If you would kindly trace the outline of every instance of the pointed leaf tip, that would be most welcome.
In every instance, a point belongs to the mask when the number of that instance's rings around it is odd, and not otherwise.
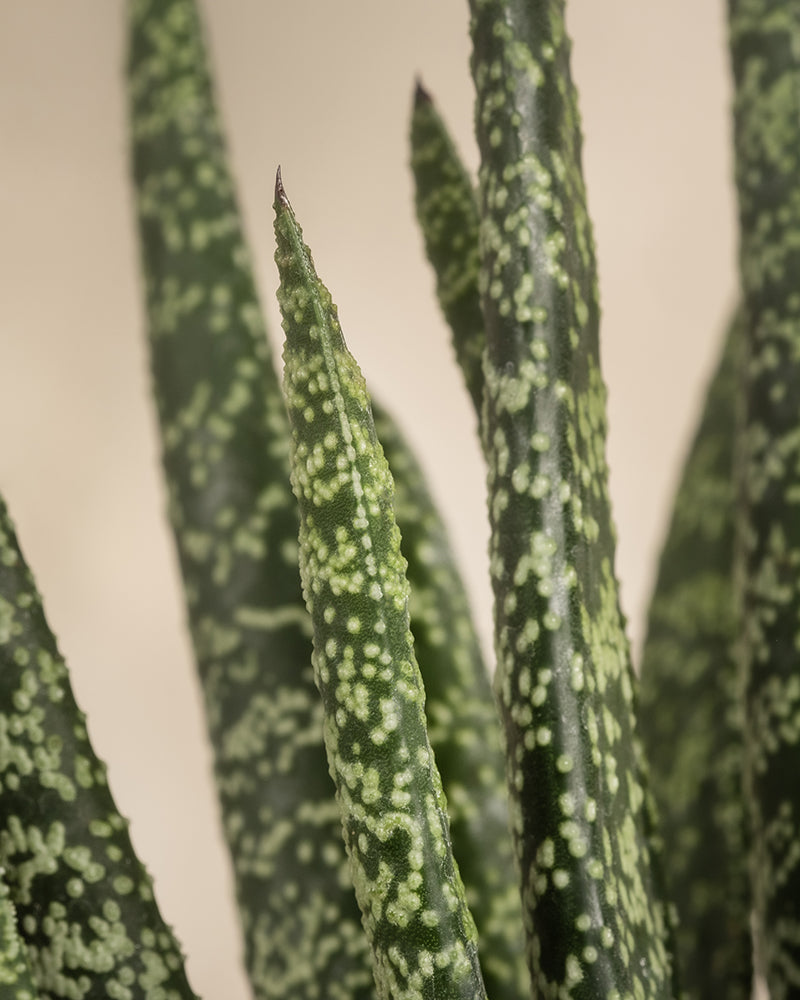
[[[415,83],[415,92],[414,97],[415,107],[425,103],[432,104],[432,98],[429,92],[424,87],[419,77],[417,77]]]
[[[289,209],[290,204],[282,182],[281,169],[280,165],[278,165],[276,174],[275,191],[275,203]]]

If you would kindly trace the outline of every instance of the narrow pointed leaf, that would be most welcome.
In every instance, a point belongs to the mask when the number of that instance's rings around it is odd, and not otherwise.
[[[509,827],[508,801],[499,720],[489,676],[471,617],[467,596],[455,563],[446,530],[426,486],[424,474],[393,420],[380,408],[372,404],[376,431],[395,483],[394,507],[410,589],[409,610],[416,654],[425,687],[425,709],[429,735],[447,799],[453,849],[466,890],[468,904],[477,925],[481,966],[488,994],[495,1000],[528,997],[530,980],[524,958],[521,906]]]
[[[444,797],[426,732],[423,689],[409,628],[408,587],[393,510],[393,482],[375,433],[364,379],[344,343],[331,296],[320,282],[278,177],[275,201],[279,298],[286,336],[284,385],[292,427],[292,477],[301,512],[300,561],[304,592],[314,626],[314,667],[325,710],[325,738],[331,772],[334,776],[355,887],[372,953],[378,994],[382,998],[480,998],[485,996],[478,963],[475,928],[452,856]]]
[[[135,996],[144,1000],[193,1000],[178,945],[154,902],[151,880],[135,855],[126,823],[117,810],[107,784],[105,766],[97,759],[88,738],[84,717],[77,707],[70,686],[67,668],[49,629],[33,578],[23,559],[5,503],[0,499],[0,781],[0,858],[38,991],[47,996],[93,998]]]
[[[38,1000],[39,993],[35,983],[26,945],[18,930],[16,909],[11,899],[4,872],[0,878],[0,1000]]]
[[[614,574],[614,539],[607,492],[605,391],[599,369],[597,293],[593,243],[581,173],[577,102],[569,71],[569,47],[560,0],[472,0],[473,71],[477,92],[476,123],[481,159],[481,289],[487,339],[484,445],[489,461],[492,578],[495,596],[496,684],[504,717],[517,854],[522,877],[534,997],[636,997],[649,1000],[673,995],[664,911],[654,892],[645,797],[633,712],[633,676]]]
[[[146,292],[151,359],[169,498],[169,510],[187,598],[189,622],[203,691],[226,839],[232,856],[248,973],[257,998],[366,998],[374,994],[369,956],[348,874],[339,821],[322,741],[322,710],[312,676],[310,624],[302,598],[297,560],[297,508],[289,483],[288,426],[280,386],[272,364],[215,103],[198,12],[191,0],[136,0],[130,3],[130,87],[133,163]]]
[[[418,84],[415,93],[410,132],[411,163],[415,184],[415,206],[427,254],[436,275],[437,295],[444,315],[451,329],[455,353],[476,411],[480,415],[483,396],[482,360],[485,341],[483,319],[478,288],[479,254],[478,244],[479,218],[477,199],[469,173],[464,166],[442,119],[426,91]]]
[[[724,997],[730,1000],[749,1000],[752,988],[749,882],[746,857],[744,804],[742,796],[743,726],[740,682],[734,648],[737,633],[733,581],[736,492],[734,477],[735,433],[740,407],[742,324],[739,316],[731,326],[683,472],[651,602],[639,690],[638,715],[665,846],[667,888],[678,915],[676,938],[683,985],[691,998]]]
[[[797,95],[800,91],[800,33],[797,4],[788,0],[729,0],[729,31],[735,88],[734,137],[740,228],[740,270],[745,322],[744,438],[739,611],[743,625],[742,650],[745,691],[746,779],[751,817],[757,951],[763,959],[771,997],[775,1000],[797,995],[800,984],[800,848],[800,809],[796,777],[800,764],[797,720],[800,712],[799,627],[797,610],[800,603],[800,282],[800,130]]]

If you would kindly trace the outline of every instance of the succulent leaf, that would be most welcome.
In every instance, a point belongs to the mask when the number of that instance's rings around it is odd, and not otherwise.
[[[425,689],[425,710],[429,735],[447,799],[453,850],[465,885],[468,904],[478,931],[480,962],[488,994],[495,1000],[520,1000],[530,994],[530,981],[524,957],[521,905],[509,826],[508,798],[499,720],[491,683],[471,617],[467,596],[458,572],[445,527],[426,486],[424,474],[393,420],[373,402],[375,428],[393,477],[395,489],[394,507],[410,589],[409,610],[415,650]]]
[[[94,998],[136,996],[148,1000],[193,1000],[179,947],[156,907],[151,880],[133,852],[126,821],[118,813],[107,784],[105,766],[97,759],[88,738],[85,721],[74,700],[66,666],[48,626],[33,577],[24,560],[4,501],[0,498],[0,779],[2,786],[0,817],[0,860],[10,897],[38,991],[42,996]]]
[[[321,989],[330,1000],[363,1000],[375,994],[368,952],[348,872],[339,819],[322,743],[322,708],[312,675],[310,622],[302,598],[297,560],[298,514],[289,479],[289,426],[266,335],[216,107],[199,14],[192,0],[136,0],[130,3],[130,91],[133,155],[154,386],[169,495],[169,512],[181,566],[195,655],[204,696],[225,834],[233,863],[249,978],[257,998],[318,997]]]
[[[725,997],[731,1000],[749,1000],[752,990],[750,915],[751,906],[746,854],[746,822],[742,792],[743,748],[742,691],[734,649],[737,632],[733,581],[736,490],[734,477],[736,428],[740,415],[742,320],[738,315],[727,335],[679,485],[650,608],[639,689],[638,715],[664,842],[667,887],[678,916],[676,938],[683,985],[689,998]]]
[[[663,998],[673,995],[664,908],[656,897],[651,866],[650,826],[633,710],[634,681],[614,573],[614,539],[607,492],[605,391],[599,368],[597,292],[593,242],[581,172],[578,110],[569,67],[569,48],[561,0],[472,0],[473,73],[477,91],[476,125],[481,156],[481,291],[487,340],[483,437],[489,464],[492,578],[495,596],[496,683],[505,725],[515,840],[520,869],[534,996],[587,998],[612,995]]]
[[[16,909],[11,899],[4,872],[0,877],[0,1000],[38,1000],[39,993],[34,980],[26,945],[18,930]]]
[[[375,432],[366,385],[357,364],[346,348],[331,297],[319,279],[278,175],[275,200],[279,299],[286,336],[284,386],[292,428],[292,479],[300,510],[300,564],[305,596],[313,622],[315,675],[325,710],[325,737],[330,770],[334,777],[355,888],[372,951],[376,983],[380,998],[459,998],[477,1000],[485,995],[478,962],[475,928],[452,854],[444,796],[426,731],[423,687],[409,629],[408,588],[393,507],[393,481]]]
[[[795,995],[800,977],[800,919],[796,903],[800,894],[800,806],[795,778],[800,762],[796,721],[800,712],[800,679],[797,657],[800,640],[797,609],[800,604],[800,557],[798,400],[800,396],[800,242],[800,136],[797,95],[800,90],[800,36],[796,3],[767,0],[729,0],[729,33],[734,80],[734,141],[740,229],[740,272],[745,322],[743,439],[738,609],[744,630],[741,641],[745,699],[745,779],[752,834],[751,848],[757,956],[761,956],[772,1000]]]
[[[477,414],[481,412],[483,393],[482,356],[486,344],[478,284],[479,260],[479,216],[477,198],[472,181],[429,94],[418,84],[415,93],[410,132],[411,163],[415,184],[415,206],[428,258],[435,272],[438,300],[451,330],[455,354]]]

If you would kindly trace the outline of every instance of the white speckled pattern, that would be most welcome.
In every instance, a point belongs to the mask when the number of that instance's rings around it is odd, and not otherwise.
[[[198,10],[194,0],[131,0],[129,6],[132,155],[149,324],[149,344],[169,498],[169,513],[181,565],[190,626],[212,744],[225,835],[233,863],[248,974],[257,998],[317,997],[323,983],[329,1000],[365,1000],[375,994],[367,949],[351,884],[322,741],[322,709],[312,677],[310,623],[302,598],[297,560],[297,511],[289,480],[289,425],[271,356],[241,225],[213,92]]]
[[[745,785],[749,805],[757,954],[761,955],[772,1000],[794,996],[800,986],[800,919],[796,905],[800,888],[800,812],[795,777],[800,760],[800,678],[798,673],[800,582],[800,299],[800,129],[798,125],[798,93],[800,89],[800,22],[796,3],[763,0],[732,0],[728,3],[731,56],[735,84],[734,140],[740,228],[740,272],[745,327],[744,368],[744,425],[742,451],[737,608],[743,622],[740,648],[745,697]]]
[[[473,72],[477,88],[476,125],[481,156],[481,291],[487,338],[482,434],[489,465],[490,565],[495,596],[496,687],[504,717],[517,856],[522,875],[529,962],[535,998],[669,998],[672,992],[664,909],[654,893],[646,809],[633,715],[633,675],[614,574],[614,539],[607,493],[605,390],[599,370],[597,293],[593,243],[581,173],[581,138],[561,1],[472,0]]]
[[[374,428],[365,381],[343,338],[331,297],[319,280],[279,178],[276,187],[276,259],[281,279],[279,298],[286,336],[284,386],[292,428],[292,481],[301,511],[300,562],[305,598],[314,623],[314,672],[325,709],[325,738],[330,770],[335,781],[353,879],[372,953],[378,996],[416,1000],[444,997],[477,1000],[485,994],[478,962],[476,931],[452,855],[444,795],[426,731],[423,687],[409,629],[408,586],[393,507],[393,481]]]

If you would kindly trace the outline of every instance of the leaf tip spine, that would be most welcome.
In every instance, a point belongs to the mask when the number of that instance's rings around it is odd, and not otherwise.
[[[415,82],[414,102],[415,108],[428,104],[432,104],[433,102],[430,94],[423,85],[419,76],[417,76]]]
[[[276,171],[275,192],[275,205],[276,209],[281,208],[291,209],[291,207],[282,182],[281,166],[279,164]]]

